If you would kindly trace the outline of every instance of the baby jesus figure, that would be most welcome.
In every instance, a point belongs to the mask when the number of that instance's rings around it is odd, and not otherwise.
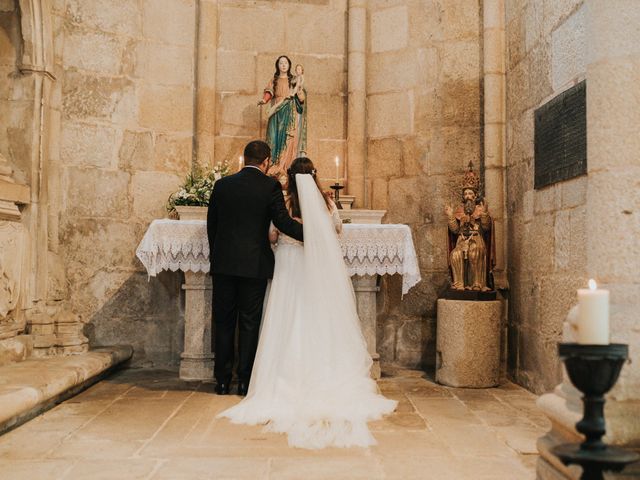
[[[291,93],[292,97],[296,95],[303,90],[304,82],[304,69],[301,64],[297,64],[295,68],[295,77],[293,83],[293,87]]]

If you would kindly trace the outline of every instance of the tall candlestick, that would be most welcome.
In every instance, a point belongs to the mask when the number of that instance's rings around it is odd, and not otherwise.
[[[336,183],[339,183],[339,169],[340,161],[339,156],[337,156],[335,157],[336,171]]]
[[[344,170],[343,181],[343,185],[345,188],[345,193],[349,192],[348,191],[348,162],[348,155],[345,161],[343,169]]]
[[[589,289],[578,289],[578,303],[579,307],[578,316],[578,343],[583,344],[609,344],[609,290],[598,289],[595,280],[591,279],[589,282]]]

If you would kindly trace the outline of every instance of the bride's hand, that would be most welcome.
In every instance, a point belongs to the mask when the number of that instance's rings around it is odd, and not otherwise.
[[[273,228],[269,230],[269,239],[270,243],[275,244],[277,243],[279,236],[279,231],[275,228]]]

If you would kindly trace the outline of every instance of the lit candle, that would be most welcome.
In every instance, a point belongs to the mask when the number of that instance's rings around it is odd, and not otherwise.
[[[596,281],[592,279],[589,282],[589,289],[578,289],[578,303],[579,307],[578,318],[578,343],[583,344],[609,344],[609,290],[597,289]]]
[[[244,165],[244,161],[243,156],[239,156],[238,166],[239,164],[238,170],[240,170],[242,169]]]
[[[339,169],[340,161],[339,156],[337,156],[335,157],[336,173],[336,184],[340,183],[339,182]]]

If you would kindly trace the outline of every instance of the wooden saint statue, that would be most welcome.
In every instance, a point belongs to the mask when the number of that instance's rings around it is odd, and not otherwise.
[[[449,265],[452,277],[451,289],[458,290],[491,291],[491,273],[495,263],[495,259],[493,235],[493,224],[486,201],[478,197],[479,185],[479,179],[473,171],[473,166],[471,162],[460,186],[462,203],[455,210],[449,205],[445,209],[448,219],[448,239]]]

